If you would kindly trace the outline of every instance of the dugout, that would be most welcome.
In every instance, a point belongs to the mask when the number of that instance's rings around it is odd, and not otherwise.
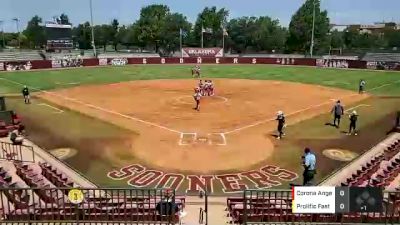
[[[13,116],[13,111],[0,111],[0,121],[4,121],[8,127],[8,125],[13,125],[13,119],[12,114]]]
[[[4,99],[4,97],[0,97],[0,111],[6,111],[5,97]]]

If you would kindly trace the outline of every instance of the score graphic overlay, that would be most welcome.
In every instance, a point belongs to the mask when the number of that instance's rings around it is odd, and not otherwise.
[[[382,212],[383,192],[381,188],[369,187],[293,187],[292,192],[292,209],[293,213],[330,214],[356,212]]]

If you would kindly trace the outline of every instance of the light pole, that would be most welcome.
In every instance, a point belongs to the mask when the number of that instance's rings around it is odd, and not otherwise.
[[[4,26],[4,21],[2,20],[0,20],[0,22],[2,29],[2,45],[4,49],[5,47],[5,41]]]
[[[21,48],[20,33],[19,24],[19,19],[17,18],[13,18],[14,22],[15,20],[18,36],[18,44],[20,50]]]
[[[316,0],[313,0],[313,14],[312,31],[311,41],[310,50],[310,56],[313,57],[314,43],[315,26],[316,9]]]
[[[90,8],[91,24],[91,34],[92,38],[91,42],[92,40],[93,53],[96,58],[97,56],[95,43],[94,30],[93,15],[93,11],[92,0],[90,0]]]

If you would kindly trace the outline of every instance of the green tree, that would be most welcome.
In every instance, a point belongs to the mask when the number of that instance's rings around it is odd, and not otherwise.
[[[94,27],[95,38],[95,42],[96,46],[102,46],[104,51],[105,52],[107,48],[107,45],[111,42],[113,38],[112,33],[112,28],[111,26],[107,24],[102,24],[104,25],[98,25]]]
[[[330,46],[333,48],[343,48],[344,46],[344,33],[337,30],[333,30],[330,34]]]
[[[117,46],[119,42],[118,37],[119,27],[119,23],[117,19],[113,19],[110,26],[110,36],[112,40],[112,43],[114,47],[114,50],[117,51]]]
[[[43,19],[36,15],[29,21],[27,27],[23,32],[24,36],[26,36],[28,44],[29,47],[34,48],[40,47],[44,45],[46,42],[46,37],[44,29],[42,25],[41,26],[42,20]]]
[[[153,4],[155,5],[150,5],[145,7],[141,9],[140,16],[139,20],[134,24],[135,33],[138,34],[137,39],[138,43],[145,46],[153,47],[157,53],[159,50],[159,44],[165,34],[162,30],[165,23],[165,19],[170,15],[170,10],[168,6],[164,5],[159,5]]]
[[[387,31],[386,31],[384,35],[385,35],[385,39],[387,40],[388,47],[393,48],[395,47],[400,48],[400,30],[389,30]]]
[[[211,29],[211,33],[204,34],[204,47],[209,47],[222,46],[222,27],[227,24],[227,19],[229,15],[229,11],[224,8],[218,10],[215,6],[210,8],[208,7],[204,8],[202,12],[198,16],[194,26],[194,38],[196,42],[200,44],[202,32],[202,28]]]
[[[60,18],[60,23],[64,25],[68,25],[72,24],[70,23],[68,15],[67,15],[64,13],[61,14],[59,20]]]
[[[329,31],[329,19],[327,15],[327,11],[321,11],[320,4],[320,0],[307,0],[298,10],[292,17],[289,27],[289,36],[287,42],[287,46],[289,51],[302,52],[308,52],[310,48],[311,42],[313,22],[313,9],[315,3],[315,25],[314,46],[316,50],[320,49],[325,48],[326,41],[327,35]]]
[[[84,22],[86,23],[80,24],[76,27],[75,26],[72,30],[73,39],[75,43],[78,43],[80,49],[88,49],[92,48],[91,43],[91,27],[89,22]]]
[[[192,26],[184,15],[178,13],[174,13],[170,15],[169,15],[165,18],[165,22],[162,27],[161,32],[161,33],[165,34],[161,37],[160,45],[160,49],[161,47],[164,55],[169,55],[179,49],[180,45],[180,29],[182,29],[187,35],[190,31]]]

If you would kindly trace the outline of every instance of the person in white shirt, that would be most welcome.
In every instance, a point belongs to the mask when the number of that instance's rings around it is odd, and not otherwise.
[[[309,148],[305,148],[304,153],[305,153],[303,157],[304,158],[303,165],[304,169],[303,176],[303,185],[305,186],[312,185],[313,180],[316,173],[316,157],[311,151]]]

